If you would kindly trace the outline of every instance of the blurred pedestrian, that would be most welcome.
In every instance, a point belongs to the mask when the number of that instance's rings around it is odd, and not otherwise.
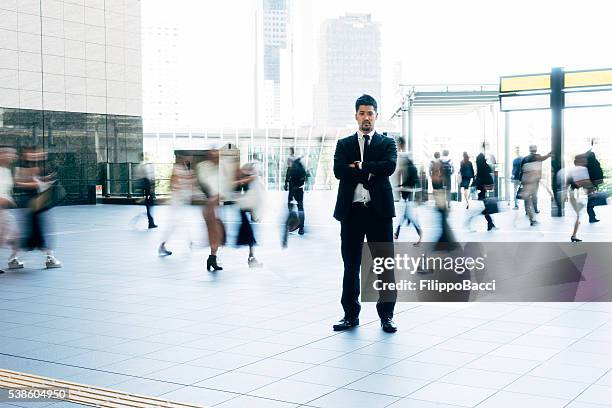
[[[514,205],[513,210],[519,210],[518,201],[518,191],[521,185],[521,170],[523,158],[520,154],[520,148],[517,146],[515,150],[515,157],[512,164],[512,170],[511,179],[513,183],[514,191],[513,189]]]
[[[15,207],[15,203],[12,196],[14,182],[11,167],[16,158],[16,153],[15,149],[8,147],[0,147],[0,247],[7,246],[12,250],[8,262],[8,269],[16,269],[23,268],[23,264],[18,258],[19,240],[17,224],[9,209]],[[0,273],[4,272],[0,270]]]
[[[454,169],[453,162],[449,156],[449,152],[446,148],[442,152],[442,156],[440,160],[442,167],[442,177],[443,187],[448,208],[449,210],[452,196],[452,176],[454,173]]]
[[[247,261],[249,268],[260,267],[264,265],[256,259],[254,255],[254,247],[257,243],[252,223],[258,221],[258,216],[257,212],[261,205],[263,190],[264,190],[259,176],[259,168],[256,162],[249,162],[242,166],[238,171],[235,183],[238,194],[238,203],[240,207],[240,224],[236,244],[239,246],[249,246],[249,252]]]
[[[144,203],[146,207],[146,214],[148,222],[148,228],[151,229],[159,227],[155,224],[152,212],[152,208],[154,204],[155,196],[155,170],[154,165],[143,160],[136,169],[136,174],[137,186],[143,191]]]
[[[191,203],[192,196],[193,178],[190,161],[186,157],[180,156],[177,160],[173,167],[170,183],[171,192],[170,205],[170,216],[167,222],[167,226],[162,238],[162,241],[158,249],[159,256],[168,256],[172,254],[172,251],[168,250],[166,246],[167,242],[182,220],[185,213],[186,206]]]
[[[521,175],[522,197],[525,203],[525,210],[530,221],[530,225],[533,226],[537,224],[534,214],[539,213],[537,196],[538,196],[539,185],[542,177],[542,162],[551,157],[552,155],[552,151],[545,155],[537,154],[537,145],[530,145],[529,150],[530,154],[524,157],[521,163]]]
[[[22,153],[21,166],[16,168],[15,177],[15,185],[23,190],[27,197],[27,207],[25,213],[25,221],[23,248],[29,251],[37,249],[41,250],[46,256],[45,264],[47,268],[59,268],[63,265],[54,255],[50,243],[46,237],[46,211],[56,204],[59,199],[54,198],[54,191],[56,179],[55,172],[43,176],[43,166],[47,156],[47,152],[34,148],[25,148]]]
[[[394,239],[398,240],[402,224],[405,222],[407,226],[413,225],[418,235],[418,239],[415,243],[416,246],[421,242],[422,236],[422,231],[418,223],[415,213],[414,203],[416,194],[418,187],[418,171],[412,160],[411,154],[405,151],[406,144],[404,138],[400,137],[397,140],[398,156],[397,165],[400,178],[398,188],[402,200],[404,204],[404,209],[398,221],[394,235]]]
[[[210,254],[207,260],[206,267],[207,271],[216,271],[224,269],[217,263],[217,254],[219,247],[225,243],[225,229],[221,220],[217,217],[217,213],[220,203],[219,151],[216,147],[207,152],[207,157],[197,165],[196,170],[198,182],[207,199],[206,203],[203,208],[203,216],[207,227],[210,250]]]
[[[298,213],[299,217],[298,234],[302,236],[305,232],[304,227],[305,218],[304,205],[304,196],[305,184],[309,174],[303,162],[301,157],[294,157],[287,169],[284,189],[288,192],[288,210],[292,211],[294,203],[294,200],[297,205]]]
[[[474,212],[467,218],[467,224],[470,229],[473,218],[478,215],[484,215],[487,222],[487,230],[489,231],[496,227],[495,226],[492,219],[491,214],[497,212],[495,209],[497,206],[497,201],[493,199],[488,199],[487,192],[494,190],[493,170],[489,164],[485,155],[486,149],[486,144],[483,143],[481,153],[476,158],[476,174],[474,182],[475,186],[478,191],[478,200],[483,202],[484,210]]]
[[[587,211],[589,218],[589,223],[595,223],[600,221],[596,216],[594,209],[596,202],[593,198],[599,187],[603,182],[604,176],[603,171],[601,165],[591,147],[585,154],[586,160],[586,167],[588,171],[590,180],[592,185],[591,199],[587,203]]]
[[[440,159],[440,153],[436,151],[434,154],[434,159],[430,162],[429,171],[435,202],[438,208],[446,208],[446,201],[444,197],[444,185],[442,163]]]
[[[557,185],[561,187],[560,193],[563,196],[567,195],[568,200],[576,215],[576,218],[570,239],[571,242],[579,242],[583,240],[577,238],[577,235],[580,223],[580,213],[585,205],[578,197],[578,191],[582,188],[586,191],[587,195],[593,192],[594,187],[590,179],[588,171],[586,166],[588,158],[587,154],[578,154],[574,160],[574,167],[570,168],[565,168],[557,173]],[[561,201],[565,201],[563,197]]]
[[[463,189],[463,194],[466,204],[466,209],[469,209],[469,192],[472,181],[475,175],[473,165],[471,161],[467,152],[463,152],[463,159],[460,163],[460,169],[459,174],[461,179],[459,184],[458,193],[460,193],[460,190]]]

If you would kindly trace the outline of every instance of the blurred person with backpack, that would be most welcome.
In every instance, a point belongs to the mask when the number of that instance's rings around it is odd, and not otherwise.
[[[403,137],[397,138],[398,153],[397,166],[399,170],[399,174],[400,178],[398,188],[401,198],[404,202],[404,211],[399,220],[394,235],[394,239],[398,240],[402,224],[406,221],[407,226],[413,225],[419,237],[415,245],[420,244],[422,237],[422,231],[414,214],[413,204],[419,183],[418,171],[412,160],[410,152],[405,152],[406,143]]]
[[[603,183],[604,175],[601,165],[591,147],[584,155],[586,159],[585,167],[587,168],[589,179],[591,182],[593,191],[591,193],[587,202],[587,213],[589,216],[589,223],[595,223],[601,221],[595,217],[594,207],[597,205],[603,205],[606,199],[602,200],[595,199],[598,197],[604,197],[604,194],[597,191],[599,186]]]
[[[293,203],[294,199],[297,204],[299,219],[298,234],[301,235],[305,234],[304,227],[305,216],[304,207],[304,196],[305,184],[309,174],[300,156],[297,157],[293,156],[293,159],[288,166],[286,176],[284,188],[288,193],[288,208],[290,212],[293,210]]]
[[[514,201],[514,205],[513,209],[517,211],[519,207],[518,204],[518,191],[521,185],[521,169],[523,157],[520,154],[520,148],[517,146],[515,150],[516,156],[512,163],[512,170],[511,179],[513,183],[514,191],[513,190]]]
[[[443,190],[444,186],[443,181],[443,174],[442,163],[440,159],[440,153],[436,151],[434,154],[434,159],[430,163],[429,170],[429,174],[432,186],[435,202],[437,207],[446,206],[446,202],[443,199]]]
[[[449,156],[449,151],[446,149],[444,149],[440,160],[442,165],[442,177],[443,187],[448,207],[450,208],[451,197],[452,183],[452,176],[454,173],[454,167],[452,161]]]

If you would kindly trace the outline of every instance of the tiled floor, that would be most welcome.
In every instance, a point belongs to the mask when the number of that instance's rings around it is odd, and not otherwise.
[[[342,270],[338,224],[330,217],[334,198],[326,191],[307,195],[307,235],[290,237],[289,248],[281,251],[279,235],[283,196],[270,194],[268,210],[257,230],[256,256],[265,264],[262,268],[248,270],[246,248],[223,248],[218,255],[225,269],[215,274],[204,271],[205,238],[197,207],[185,210],[183,228],[167,245],[176,253],[160,259],[156,251],[170,207],[157,207],[158,230],[144,230],[144,218],[134,228],[129,222],[143,208],[124,206],[89,206],[57,208],[51,211],[57,255],[66,265],[60,270],[43,270],[43,256],[35,252],[24,256],[27,268],[0,275],[0,367],[147,395],[217,407],[408,407],[412,408],[455,407],[542,407],[599,408],[612,405],[612,303],[473,303],[467,304],[401,303],[395,309],[399,332],[390,336],[379,329],[374,304],[364,304],[360,327],[348,333],[333,333],[330,325],[342,315],[339,300]],[[572,218],[551,219],[544,208],[539,227],[531,229],[518,211],[507,211],[495,216],[499,229],[488,234],[478,222],[479,233],[462,229],[465,210],[458,206],[451,212],[451,223],[459,240],[534,241],[568,241]],[[598,207],[601,223],[583,225],[580,235],[586,240],[612,242],[612,210]],[[428,240],[435,236],[434,216],[429,207],[418,209]],[[235,236],[235,214],[227,209],[229,243]],[[78,407],[67,403],[17,404],[19,406]],[[414,229],[404,228],[402,238],[408,241],[415,239]],[[195,244],[190,250],[188,232]]]

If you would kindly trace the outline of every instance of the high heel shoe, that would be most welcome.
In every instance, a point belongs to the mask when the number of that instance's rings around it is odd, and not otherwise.
[[[574,236],[571,237],[571,242],[582,242],[582,240],[577,238]]]
[[[215,271],[222,270],[224,269],[217,264],[217,259],[216,255],[210,255],[207,260],[207,265],[206,267],[208,271]]]

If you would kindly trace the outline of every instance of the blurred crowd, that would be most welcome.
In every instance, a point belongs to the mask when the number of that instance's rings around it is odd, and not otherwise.
[[[194,197],[204,197],[200,202],[210,253],[206,261],[206,269],[211,272],[223,270],[218,249],[226,244],[245,248],[246,262],[249,267],[260,267],[263,263],[254,256],[257,243],[256,224],[265,208],[265,191],[260,160],[256,158],[241,165],[239,154],[227,154],[216,146],[198,155],[177,155],[170,179],[169,216],[161,227],[160,242],[157,251],[160,257],[173,255],[167,242],[180,233],[185,240],[193,242],[190,232],[177,227],[186,219],[186,208],[196,201]],[[396,140],[398,155],[394,181],[400,208],[395,219],[394,239],[400,240],[403,225],[414,229],[414,244],[418,245],[423,237],[423,227],[418,219],[419,207],[431,197],[439,217],[439,242],[451,242],[455,240],[447,217],[455,201],[465,205],[465,228],[470,230],[479,216],[486,220],[488,232],[495,230],[494,216],[502,210],[497,199],[499,185],[496,170],[497,161],[485,142],[474,159],[465,151],[458,166],[452,161],[448,149],[435,153],[427,166],[416,166],[410,151],[406,151],[406,141],[401,137]],[[63,264],[54,256],[53,245],[47,232],[49,210],[60,203],[66,194],[54,171],[46,166],[46,151],[32,147],[22,149],[19,153],[12,147],[0,147],[0,245],[10,249],[8,269],[24,268],[24,264],[20,257],[25,251],[40,250],[45,254],[45,268],[59,268]],[[589,224],[599,222],[594,208],[607,203],[607,194],[599,189],[605,179],[601,166],[594,152],[590,149],[575,156],[573,163],[554,175],[556,189],[549,186],[550,181],[543,178],[542,166],[553,154],[539,154],[537,146],[530,145],[526,156],[521,156],[517,146],[512,164],[511,180],[513,189],[510,202],[517,211],[522,203],[526,219],[532,227],[537,226],[540,209],[538,197],[541,186],[558,206],[567,203],[575,217],[570,240],[577,243],[582,212],[586,209]],[[280,239],[281,247],[287,248],[291,236],[304,235],[306,222],[304,192],[309,173],[306,162],[290,147],[284,171],[284,189],[286,193],[286,212],[281,223]],[[143,161],[135,172],[136,187],[141,193],[141,202],[145,205],[148,228],[157,228],[154,218],[155,190],[155,170],[152,164]],[[223,216],[227,208],[234,208],[240,219],[235,231],[230,232],[233,242],[227,242],[229,224]]]

